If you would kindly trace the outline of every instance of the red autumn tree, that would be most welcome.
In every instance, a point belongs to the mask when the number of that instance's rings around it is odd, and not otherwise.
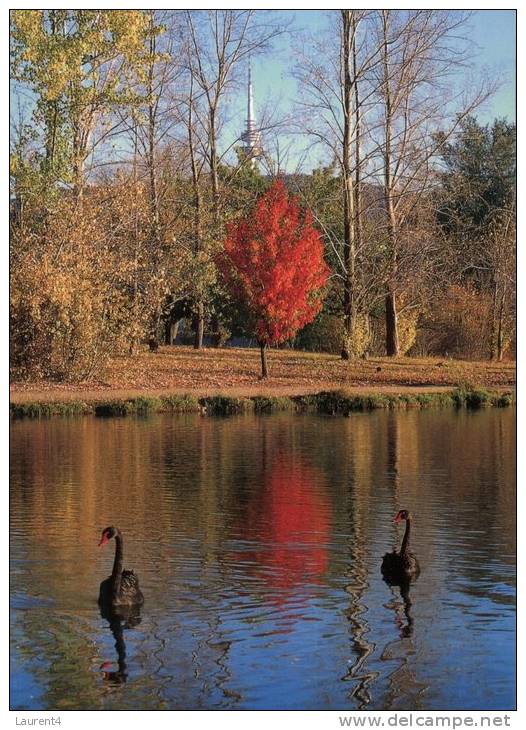
[[[308,210],[302,215],[295,198],[289,197],[283,182],[278,179],[258,200],[252,213],[237,223],[229,226],[221,266],[227,284],[233,296],[244,303],[251,315],[253,328],[261,350],[262,377],[267,378],[266,347],[289,339],[301,328],[312,321],[321,308],[323,288],[328,278],[328,268],[323,257],[323,245],[320,234],[312,223],[312,215]]]

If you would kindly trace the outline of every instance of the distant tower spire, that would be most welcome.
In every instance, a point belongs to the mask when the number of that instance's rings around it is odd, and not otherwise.
[[[255,127],[255,121],[253,103],[253,92],[251,74],[251,62],[249,57],[248,68],[248,93],[247,116],[247,129],[251,129]]]
[[[251,63],[249,57],[248,69],[247,104],[247,113],[246,126],[245,130],[241,136],[241,139],[244,143],[243,150],[246,155],[251,158],[255,158],[261,156],[263,152],[261,142],[261,136],[256,126],[254,111],[253,95],[253,91],[251,75]]]

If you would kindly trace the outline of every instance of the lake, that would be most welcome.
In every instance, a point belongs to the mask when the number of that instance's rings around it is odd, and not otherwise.
[[[343,417],[292,415],[216,417],[158,415],[147,418],[83,418],[13,421],[11,427],[11,709],[80,709],[509,710],[515,708],[515,581],[516,575],[515,410],[494,408],[479,410],[380,411]],[[137,572],[146,603],[130,621],[106,620],[97,607],[99,583],[111,573],[115,543],[97,548],[102,528],[118,524],[124,536],[124,564]],[[383,554],[400,544],[403,530],[391,520],[404,507],[413,513],[412,547],[421,564],[421,575],[408,591],[386,585],[379,570]]]

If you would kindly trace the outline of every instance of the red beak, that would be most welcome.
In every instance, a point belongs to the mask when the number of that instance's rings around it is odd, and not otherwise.
[[[104,534],[98,544],[98,547],[100,547],[104,545],[109,542],[109,538]]]
[[[399,513],[397,513],[397,514],[393,519],[393,523],[398,523],[402,521],[402,518],[401,518]]]

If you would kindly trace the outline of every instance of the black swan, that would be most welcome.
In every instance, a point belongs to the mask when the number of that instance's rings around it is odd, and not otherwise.
[[[400,510],[393,519],[393,522],[398,523],[405,520],[406,524],[405,532],[401,547],[399,552],[395,551],[385,554],[381,567],[381,571],[384,578],[388,583],[395,584],[399,584],[416,579],[421,571],[417,560],[414,554],[409,551],[409,541],[411,526],[412,516],[410,512],[406,510]]]
[[[138,578],[133,571],[123,570],[122,566],[123,560],[123,541],[121,531],[117,528],[112,526],[104,529],[99,543],[99,547],[108,543],[110,539],[115,538],[116,546],[112,575],[100,584],[99,605],[108,608],[113,611],[123,608],[142,605],[145,599],[139,587]]]

